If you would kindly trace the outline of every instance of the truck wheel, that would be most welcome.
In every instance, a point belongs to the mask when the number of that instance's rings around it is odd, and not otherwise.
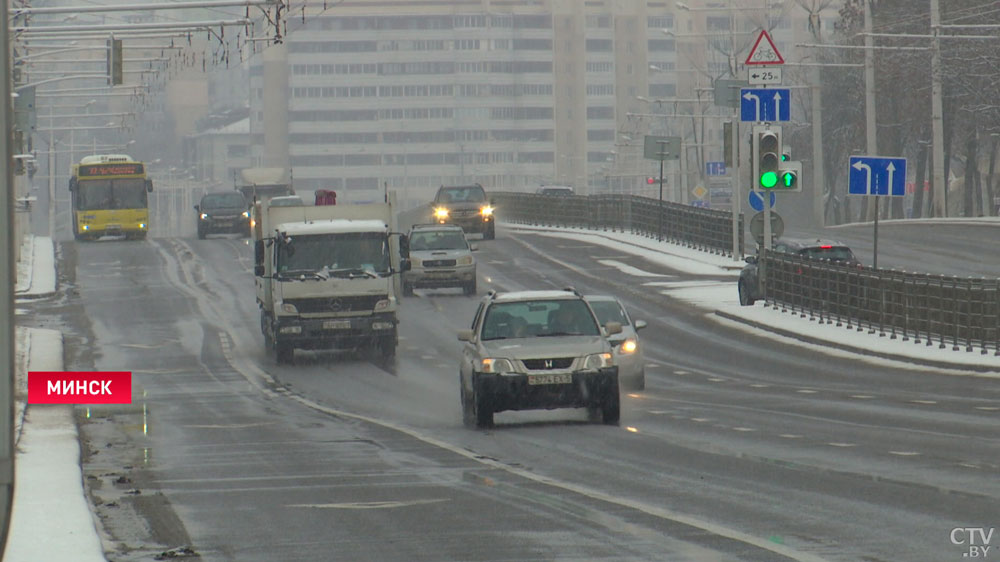
[[[484,231],[483,238],[485,240],[495,240],[495,223],[489,223],[488,228]]]
[[[197,229],[197,234],[199,239],[205,239],[206,237],[206,233],[204,229],[200,228]]]
[[[600,408],[601,408],[602,420],[605,425],[618,425],[620,418],[620,392],[616,383],[613,388],[609,388],[602,400]]]
[[[468,282],[463,285],[463,290],[465,295],[475,295],[477,292],[477,283],[475,279],[471,280],[473,281]]]
[[[276,355],[276,362],[279,364],[292,364],[294,359],[294,348],[290,343],[284,342],[278,342],[275,347]]]
[[[412,297],[414,293],[412,284],[404,282],[402,285],[402,290],[403,296]]]

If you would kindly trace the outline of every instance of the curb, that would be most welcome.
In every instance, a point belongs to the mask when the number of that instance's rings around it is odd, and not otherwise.
[[[24,272],[26,288],[18,290],[17,283],[15,283],[15,297],[19,294],[30,290],[33,279],[34,255],[34,235],[30,234],[26,234],[23,239],[21,246],[20,259],[16,266],[16,277],[20,277],[22,271]]]
[[[18,273],[19,277],[24,270],[26,288],[19,290],[15,287],[14,297],[18,301],[26,301],[47,298],[59,294],[58,284],[55,242],[50,238],[41,236],[42,244],[36,243],[38,238],[34,235],[26,235],[22,250],[22,259],[18,264]],[[35,280],[35,267],[52,268],[53,273],[51,290],[33,292]],[[39,259],[35,252],[50,252],[50,254]],[[42,282],[48,281],[48,276],[42,275]]]
[[[923,359],[858,347],[811,336],[802,333],[775,327],[767,324],[748,319],[720,310],[715,310],[714,314],[722,318],[747,325],[758,329],[819,346],[837,349],[842,351],[896,361],[935,368],[985,373],[996,372],[997,370],[995,366],[958,363]]]

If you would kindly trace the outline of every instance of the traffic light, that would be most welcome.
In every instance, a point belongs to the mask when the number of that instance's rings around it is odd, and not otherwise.
[[[778,174],[778,183],[774,190],[801,192],[802,188],[800,181],[802,170],[802,165],[800,161],[783,161]]]
[[[656,178],[652,177],[647,177],[646,183],[649,185],[656,183]]]
[[[108,84],[113,86],[123,84],[123,60],[122,39],[107,39],[107,48],[108,46],[107,60]]]
[[[778,175],[781,162],[781,131],[780,127],[760,126],[753,127],[752,146],[754,174],[753,190],[763,189],[767,190],[777,188],[779,181]]]
[[[786,162],[791,160],[790,154],[791,150],[790,146],[784,144],[782,148],[781,161]]]

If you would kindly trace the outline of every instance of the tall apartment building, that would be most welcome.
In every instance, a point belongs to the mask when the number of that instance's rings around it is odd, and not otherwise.
[[[670,74],[650,76],[647,69],[651,55],[658,61],[673,61],[673,41],[662,36],[659,29],[672,26],[672,16],[654,2],[506,1],[481,0],[445,3],[415,0],[406,3],[370,0],[338,5],[322,13],[306,16],[304,26],[290,33],[281,49],[268,48],[250,67],[252,158],[261,165],[280,165],[283,143],[296,185],[302,189],[333,188],[359,200],[372,199],[386,185],[408,198],[423,200],[441,184],[479,182],[491,189],[526,189],[549,183],[569,183],[581,192],[601,181],[597,172],[613,153],[619,119],[625,112],[641,110],[637,95],[671,95],[676,87]],[[283,142],[280,120],[269,120],[268,113],[287,111],[287,134]],[[280,74],[283,58],[288,77],[287,93],[267,72]],[[285,99],[288,107],[273,107]]]
[[[624,143],[637,143],[645,133],[689,135],[693,120],[650,119],[642,123],[629,116],[669,112],[663,104],[652,107],[651,100],[689,98],[711,88],[711,77],[728,76],[729,67],[721,68],[707,36],[710,32],[726,31],[733,12],[739,14],[737,29],[753,27],[753,18],[744,17],[731,2],[692,1],[687,4],[644,0],[482,0],[430,1],[352,0],[290,22],[285,42],[252,59],[249,70],[251,159],[256,165],[290,166],[298,189],[332,188],[341,191],[347,200],[375,200],[386,185],[414,203],[426,200],[439,185],[478,182],[490,189],[530,189],[545,183],[572,184],[580,193],[630,190],[656,169],[656,163],[641,158],[623,159]],[[791,45],[793,29],[806,27],[807,13],[791,0],[767,3],[763,24],[771,26],[780,45]],[[698,144],[721,143],[721,136],[703,134]],[[682,38],[700,34],[703,38],[695,44]]]

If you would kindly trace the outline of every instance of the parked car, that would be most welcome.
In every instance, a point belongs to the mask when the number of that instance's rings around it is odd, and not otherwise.
[[[477,250],[476,246],[469,244],[461,227],[456,225],[420,224],[412,227],[408,236],[410,269],[403,274],[402,288],[404,296],[412,296],[414,288],[461,287],[466,295],[474,295],[477,289],[476,262],[472,252]]]
[[[622,387],[634,390],[643,390],[645,386],[645,375],[644,371],[645,363],[643,350],[640,344],[637,332],[647,326],[646,322],[642,320],[633,321],[620,300],[614,296],[600,295],[586,295],[586,299],[595,313],[600,324],[605,325],[609,322],[619,322],[622,326],[622,332],[608,338],[613,348],[614,360],[619,369],[619,379]]]
[[[809,258],[829,260],[833,262],[855,265],[862,265],[848,246],[837,241],[826,239],[807,239],[783,238],[774,242],[771,252],[794,254]],[[763,297],[759,290],[758,273],[758,256],[746,256],[746,264],[741,271],[738,283],[738,289],[740,304],[744,306],[750,306]]]
[[[479,184],[461,186],[441,186],[437,192],[432,205],[433,220],[440,224],[455,224],[462,227],[466,233],[481,233],[484,239],[495,239],[494,205],[487,198],[484,188]]]
[[[204,239],[208,234],[217,233],[239,233],[246,236],[250,236],[250,212],[248,202],[240,192],[236,191],[216,193],[205,194],[194,208],[198,214],[197,229],[198,239]]]
[[[570,196],[574,195],[574,187],[564,186],[549,185],[540,187],[536,191],[537,194],[546,195]]]
[[[545,409],[587,407],[594,418],[600,417],[605,424],[618,424],[620,416],[620,395],[617,369],[608,337],[622,333],[621,324],[613,321],[601,326],[587,301],[574,289],[490,293],[480,303],[470,329],[458,331],[458,339],[464,343],[460,365],[460,391],[464,422],[468,425],[483,427],[493,425],[494,413],[509,410]]]

